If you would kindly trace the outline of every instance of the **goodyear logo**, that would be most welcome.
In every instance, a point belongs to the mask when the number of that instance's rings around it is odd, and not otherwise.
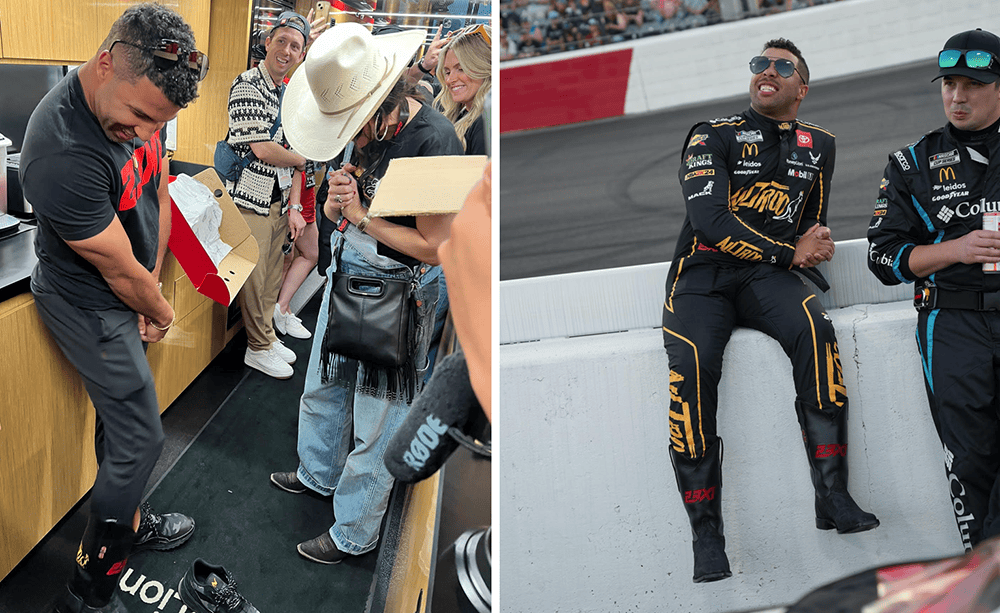
[[[762,132],[759,130],[750,130],[746,131],[736,131],[736,141],[742,143],[750,143],[763,142]]]
[[[685,175],[684,180],[685,182],[693,178],[705,176],[710,176],[714,175],[714,169],[703,169],[691,172]]]
[[[953,181],[957,179],[953,168],[949,166],[950,167],[944,167],[939,169],[938,178],[939,176],[939,183],[943,183],[947,180]]]
[[[708,138],[708,134],[694,134],[689,142],[688,147],[705,144]]]
[[[742,158],[751,157],[756,157],[759,152],[759,148],[757,144],[750,144],[744,143],[742,150]]]
[[[931,156],[928,159],[930,169],[933,169],[958,163],[960,160],[959,154],[957,149],[951,151],[939,153]]]

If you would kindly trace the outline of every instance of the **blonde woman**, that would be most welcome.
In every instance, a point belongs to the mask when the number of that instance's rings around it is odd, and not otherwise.
[[[491,28],[487,25],[479,24],[458,30],[451,34],[438,57],[436,76],[443,88],[435,99],[435,104],[453,124],[467,154],[482,155],[486,154],[483,115],[485,99],[491,87]]]

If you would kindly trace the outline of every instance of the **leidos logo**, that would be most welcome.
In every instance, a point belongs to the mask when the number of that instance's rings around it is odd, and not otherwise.
[[[698,502],[715,500],[716,486],[702,489],[686,491],[684,499],[686,504],[698,503]]]
[[[944,181],[949,180],[953,181],[957,179],[954,171],[954,167],[946,167],[940,168],[938,173],[939,179],[939,183],[943,183]]]
[[[755,157],[758,155],[759,151],[758,145],[755,143],[744,143],[742,150],[742,158],[751,157]]]

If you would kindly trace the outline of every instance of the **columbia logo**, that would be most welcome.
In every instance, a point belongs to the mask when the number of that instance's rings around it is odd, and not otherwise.
[[[943,206],[937,215],[939,219],[946,223],[953,217],[954,213],[948,206]]]

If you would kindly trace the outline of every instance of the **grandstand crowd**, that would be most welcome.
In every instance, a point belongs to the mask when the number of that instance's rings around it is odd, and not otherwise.
[[[500,61],[579,49],[715,24],[727,20],[760,16],[819,5],[840,0],[720,0],[729,5],[721,8],[719,0],[501,0]]]

